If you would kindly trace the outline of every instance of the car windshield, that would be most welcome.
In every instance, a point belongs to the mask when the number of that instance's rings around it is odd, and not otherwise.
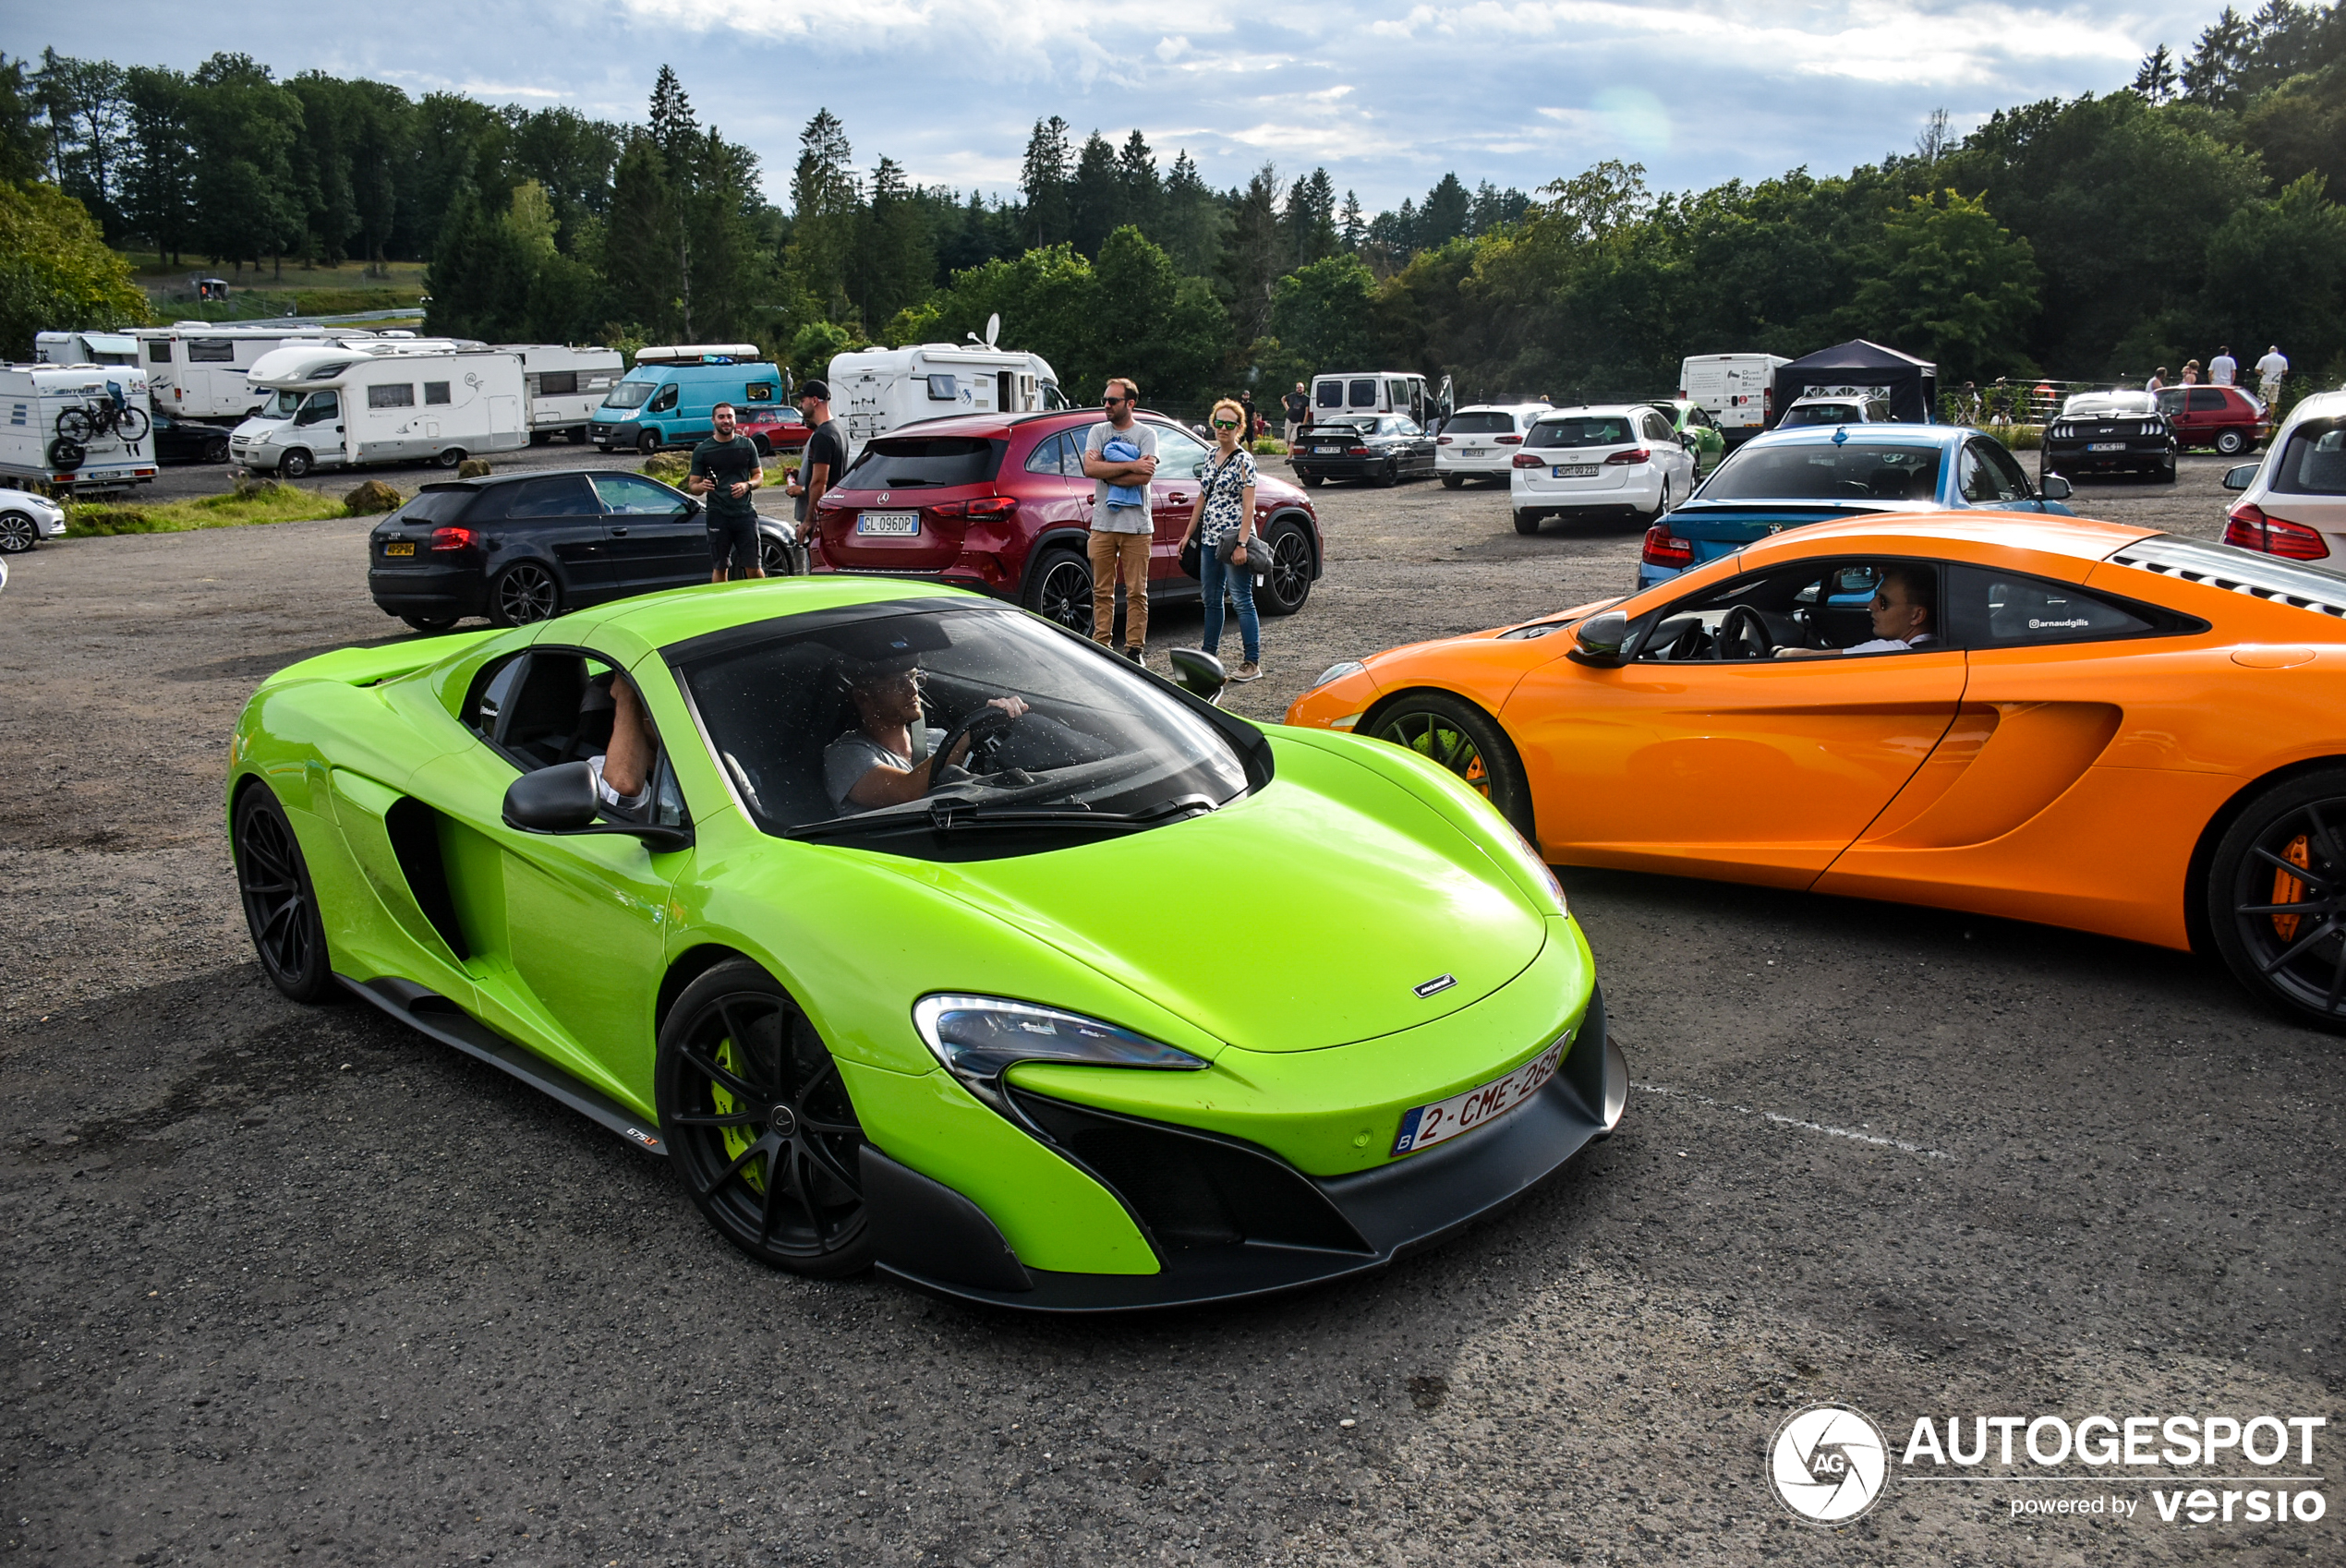
[[[1495,411],[1464,411],[1454,416],[1445,428],[1445,433],[1456,435],[1512,433],[1517,428],[1514,416],[1506,413]]]
[[[1022,612],[996,608],[905,609],[900,605],[829,613],[802,631],[788,617],[708,638],[709,651],[681,650],[680,671],[725,772],[760,829],[778,836],[850,842],[930,859],[982,858],[1058,848],[1077,838],[1133,831],[1224,805],[1248,788],[1247,769],[1232,742],[1179,698],[1126,665]],[[863,810],[850,795],[873,770],[915,768],[970,720],[981,720],[975,743],[910,800]]]
[[[655,383],[647,380],[630,380],[621,381],[611,390],[604,402],[605,406],[628,409],[641,407],[655,391]]]
[[[1819,441],[1814,444],[1760,446],[1749,444],[1730,454],[1702,488],[1703,501],[1816,500],[1929,501],[1936,498],[1942,452],[1936,447]]]
[[[2066,401],[2062,410],[2062,416],[2101,415],[2146,416],[2158,412],[2157,399],[2146,392],[2076,393]]]
[[[1590,448],[1626,445],[1633,440],[1627,416],[1617,415],[1588,415],[1543,418],[1536,423],[1523,444],[1535,448]]]
[[[896,437],[873,440],[841,479],[841,490],[871,490],[966,486],[988,482],[996,474],[1005,442],[973,437]]]

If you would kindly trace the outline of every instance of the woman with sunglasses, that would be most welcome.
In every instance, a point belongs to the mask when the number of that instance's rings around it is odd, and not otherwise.
[[[1190,537],[1198,539],[1203,612],[1203,646],[1205,653],[1217,655],[1224,624],[1225,589],[1237,600],[1244,660],[1231,677],[1234,681],[1251,681],[1260,677],[1260,621],[1254,600],[1256,553],[1265,547],[1253,530],[1257,474],[1255,462],[1240,439],[1250,420],[1240,403],[1226,399],[1215,404],[1208,419],[1217,448],[1208,464],[1183,547],[1186,552]]]

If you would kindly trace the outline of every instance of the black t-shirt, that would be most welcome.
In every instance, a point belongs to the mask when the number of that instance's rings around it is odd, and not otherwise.
[[[1301,424],[1307,421],[1310,409],[1309,398],[1300,392],[1288,393],[1283,402],[1288,422]]]
[[[804,449],[799,472],[802,492],[797,499],[796,515],[802,521],[805,518],[808,494],[804,488],[810,479],[813,465],[818,463],[827,464],[826,488],[836,488],[842,476],[846,462],[846,444],[836,420],[827,420],[813,430]]]
[[[717,481],[714,488],[704,497],[708,520],[716,522],[756,522],[756,513],[750,491],[736,498],[729,493],[731,485],[749,482],[756,477],[760,460],[754,441],[738,435],[728,440],[704,440],[694,449],[689,471],[693,476],[706,476]]]

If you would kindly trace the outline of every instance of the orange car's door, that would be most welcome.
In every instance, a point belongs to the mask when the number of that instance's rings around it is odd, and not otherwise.
[[[1857,837],[1900,790],[1948,728],[1965,687],[1965,665],[1960,651],[1919,649],[1910,652],[1808,659],[1636,663],[1596,669],[1563,657],[1532,673],[1518,687],[1500,716],[1528,770],[1542,848],[1553,862],[1660,871],[1804,887]]]

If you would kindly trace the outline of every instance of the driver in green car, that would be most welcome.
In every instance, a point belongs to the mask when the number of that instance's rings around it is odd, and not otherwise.
[[[942,735],[925,723],[921,699],[922,677],[914,656],[850,660],[841,669],[858,719],[858,727],[840,735],[825,749],[825,784],[835,809],[840,815],[917,801],[929,792],[937,759],[931,750]],[[987,705],[1016,720],[1028,711],[1026,701],[1015,694],[988,699]],[[973,738],[964,735],[942,764],[949,767],[966,756]]]

